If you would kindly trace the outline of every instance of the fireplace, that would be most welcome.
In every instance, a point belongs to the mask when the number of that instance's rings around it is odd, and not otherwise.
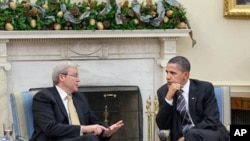
[[[147,119],[146,110],[146,100],[151,94],[152,98],[156,93],[156,89],[165,82],[165,66],[167,61],[171,58],[176,55],[177,40],[181,37],[188,37],[191,30],[182,30],[176,29],[174,30],[147,30],[125,31],[35,31],[26,31],[0,32],[0,92],[0,101],[1,105],[0,110],[3,116],[0,117],[0,123],[6,123],[11,122],[11,116],[8,101],[8,94],[29,90],[31,88],[47,87],[52,86],[51,77],[52,68],[56,62],[63,60],[70,60],[75,62],[79,65],[80,81],[79,85],[84,86],[133,86],[140,89],[141,103],[140,107],[137,107],[139,111],[137,127],[132,127],[138,129],[135,136],[139,140],[147,140],[148,135],[147,126],[147,121],[142,119]],[[0,134],[3,128],[0,125]],[[135,96],[138,92],[132,92]],[[139,118],[141,116],[144,118]]]
[[[124,127],[119,130],[111,139],[111,141],[142,141],[143,125],[142,101],[140,92],[139,87],[135,86],[80,86],[79,91],[85,93],[88,99],[89,104],[95,114],[102,121],[108,126],[118,121],[119,120],[123,120],[125,124]]]
[[[236,98],[235,94],[232,98],[231,96],[231,120],[232,120],[231,124],[236,125],[249,125],[250,123],[250,100],[249,96],[247,97],[243,95],[241,98],[239,94]],[[246,94],[249,95],[249,93]]]

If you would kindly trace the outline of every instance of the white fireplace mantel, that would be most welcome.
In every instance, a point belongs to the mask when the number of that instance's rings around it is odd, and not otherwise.
[[[142,37],[148,38],[175,37],[179,37],[188,36],[190,31],[192,31],[189,29],[176,29],[172,30],[104,30],[88,31],[90,30],[82,31],[69,30],[57,31],[0,31],[0,39],[47,39],[66,38],[144,38]]]
[[[77,61],[82,64],[81,72],[84,76],[82,84],[131,84],[140,86],[143,103],[145,103],[147,97],[155,92],[155,89],[165,81],[165,66],[167,61],[171,58],[176,55],[176,43],[179,37],[188,37],[191,30],[187,29],[175,29],[171,30],[141,30],[121,31],[123,30],[109,31],[105,30],[101,31],[35,31],[0,31],[0,102],[2,106],[0,106],[0,112],[3,115],[0,119],[0,123],[5,123],[10,122],[10,111],[8,103],[8,93],[24,90],[33,87],[39,87],[50,83],[49,77],[50,75],[51,61],[56,61],[68,59]],[[97,71],[101,67],[106,71]],[[115,74],[109,74],[111,70]],[[0,126],[0,133],[2,133],[2,129]],[[144,123],[143,127],[146,127],[146,123]]]
[[[134,58],[142,57],[136,53],[132,53],[138,50],[145,50],[145,48],[151,48],[147,50],[151,50],[153,48],[142,46],[138,47],[138,43],[140,46],[140,40],[144,42],[143,40],[156,40],[160,43],[159,47],[160,51],[158,54],[160,57],[154,54],[153,57],[158,59],[158,64],[164,68],[165,60],[172,56],[176,54],[176,42],[178,38],[183,37],[187,37],[191,31],[190,29],[175,29],[171,30],[114,30],[78,31],[71,30],[67,31],[66,30],[62,31],[0,31],[0,67],[1,67],[8,71],[11,67],[8,62],[12,60],[41,60],[70,59],[74,59],[75,56],[78,59],[107,59]],[[122,47],[116,47],[121,49],[118,54],[111,51],[111,55],[107,55],[110,50],[116,50],[113,48],[109,47],[110,43],[115,40],[127,40],[122,42],[129,45],[131,41],[136,43],[136,48]],[[50,54],[54,47],[46,42],[51,42],[62,43],[63,48],[60,48],[60,54],[52,55]],[[79,50],[79,42],[84,40],[90,42],[90,45],[85,46],[89,52],[90,48],[96,48],[93,50],[98,50],[99,53],[94,52],[82,53],[87,51],[82,49]],[[47,47],[38,45],[34,42],[41,42],[38,44],[43,44],[47,45]],[[139,52],[143,54],[143,57],[149,53],[147,53]],[[28,43],[34,43],[34,45],[25,45]],[[72,58],[72,54],[75,54],[74,57]],[[96,41],[96,45],[92,43]],[[152,55],[147,57],[152,58]],[[90,47],[92,46],[97,46],[99,47]],[[76,44],[77,48],[73,45]],[[77,55],[76,51],[80,54]],[[152,51],[148,52],[152,54]],[[126,55],[121,55],[125,53]],[[46,57],[48,55],[51,57]],[[69,55],[71,52],[71,56]]]

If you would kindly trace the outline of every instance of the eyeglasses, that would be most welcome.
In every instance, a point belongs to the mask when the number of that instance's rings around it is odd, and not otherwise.
[[[79,75],[77,74],[66,74],[68,73],[62,75],[74,77],[75,78],[79,78]]]

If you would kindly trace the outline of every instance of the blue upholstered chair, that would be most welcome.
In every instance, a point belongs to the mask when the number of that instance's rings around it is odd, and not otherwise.
[[[11,110],[13,119],[14,135],[15,140],[20,141],[28,141],[32,135],[32,134],[34,130],[33,125],[32,106],[32,100],[34,93],[30,92],[26,91],[28,92],[16,93],[11,93],[10,96]]]
[[[215,86],[214,90],[216,99],[217,101],[220,114],[220,121],[226,126],[227,130],[230,130],[231,116],[231,103],[230,88],[227,86]],[[169,135],[170,131],[168,130],[159,130],[158,135],[161,141],[169,141]]]
[[[231,123],[231,101],[230,88],[227,86],[216,86],[214,92],[215,90],[215,96],[217,100],[219,110],[220,114],[220,120],[227,128],[229,131],[229,127]]]

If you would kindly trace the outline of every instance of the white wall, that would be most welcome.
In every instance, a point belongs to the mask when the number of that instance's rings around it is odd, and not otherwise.
[[[227,84],[243,85],[250,84],[250,74],[249,76],[250,68],[250,55],[249,51],[250,45],[249,39],[250,35],[250,19],[229,19],[223,17],[223,0],[218,1],[218,0],[201,1],[193,0],[179,0],[180,3],[185,7],[187,12],[187,16],[190,22],[193,31],[194,37],[197,41],[196,47],[192,48],[191,45],[191,40],[187,38],[179,40],[177,49],[178,55],[182,55],[188,57],[192,64],[192,69],[191,76],[194,78],[204,79],[209,80],[214,82],[218,81],[222,81],[224,84],[229,83]]]

